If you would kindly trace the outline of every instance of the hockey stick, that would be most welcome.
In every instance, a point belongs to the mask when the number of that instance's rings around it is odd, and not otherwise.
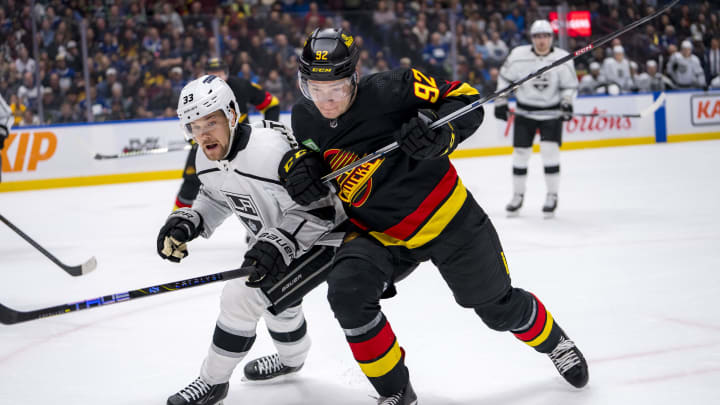
[[[569,61],[573,60],[631,30],[655,18],[664,13],[681,0],[674,0],[661,9],[650,15],[642,18],[614,32],[607,35],[596,41],[589,44],[584,47],[557,60],[551,64],[543,67],[529,74],[525,77],[517,81],[511,83],[504,88],[480,99],[430,124],[429,129],[435,129],[467,113],[496,98],[508,95],[521,85],[526,82],[533,79],[538,76]],[[322,182],[327,182],[368,162],[376,159],[400,147],[397,142],[393,142],[377,151],[347,165],[322,177]]]
[[[649,106],[638,113],[629,114],[617,113],[594,113],[572,112],[572,116],[586,117],[613,118],[643,118],[655,113],[660,106],[664,103],[666,96],[663,91],[658,98]],[[563,115],[561,111],[553,110],[527,111],[516,111],[510,111],[511,114],[526,116],[530,117],[535,116],[542,116],[559,117]]]
[[[151,149],[124,152],[117,154],[106,155],[100,153],[96,153],[94,157],[97,160],[115,159],[122,158],[134,157],[150,155],[161,154],[179,151],[190,150],[192,146],[188,144],[187,145],[170,147],[155,148]]]
[[[61,262],[54,256],[18,228],[3,216],[0,213],[0,220],[4,223],[19,235],[53,262],[63,269],[64,271],[73,276],[80,276],[88,273],[92,271],[96,268],[97,264],[96,258],[93,256],[85,262],[80,265],[74,266],[69,266]]]
[[[19,311],[0,304],[0,323],[8,325],[64,314],[71,312],[93,308],[126,301],[147,296],[151,296],[206,284],[248,276],[254,268],[249,266],[238,269],[162,284],[90,299],[77,302],[49,307],[28,311]]]

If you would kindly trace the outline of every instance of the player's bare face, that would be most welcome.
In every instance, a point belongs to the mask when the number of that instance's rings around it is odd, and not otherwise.
[[[220,160],[226,155],[229,147],[230,131],[227,119],[221,111],[216,111],[192,122],[189,125],[194,139],[209,160]]]
[[[330,81],[309,81],[307,86],[313,101],[315,105],[324,117],[328,119],[334,119],[340,116],[349,108],[353,95],[353,86],[350,78],[340,79],[342,80]]]
[[[549,53],[552,41],[552,34],[533,34],[532,39],[533,47],[538,55],[544,55]]]

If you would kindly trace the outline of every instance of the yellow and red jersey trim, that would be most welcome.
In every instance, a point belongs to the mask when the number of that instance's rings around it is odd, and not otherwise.
[[[264,113],[266,109],[273,107],[279,104],[279,100],[268,92],[266,90],[264,100],[259,104],[255,105],[255,108],[259,111],[263,113]]]
[[[407,216],[401,222],[382,232],[371,232],[369,233],[384,245],[389,246],[402,246],[412,249],[422,246],[431,241],[441,233],[458,212],[466,200],[467,192],[452,163],[447,172],[432,191],[418,207],[417,209]]]

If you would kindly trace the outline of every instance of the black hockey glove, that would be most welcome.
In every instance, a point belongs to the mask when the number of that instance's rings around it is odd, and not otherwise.
[[[410,156],[418,160],[439,158],[447,155],[453,151],[457,145],[453,128],[451,123],[447,123],[436,129],[430,129],[428,125],[440,117],[435,111],[426,109],[418,110],[418,117],[414,117],[402,125],[399,131],[394,134],[401,150]]]
[[[5,140],[9,134],[8,128],[5,125],[1,124],[0,125],[0,149],[3,149]]]
[[[177,263],[188,255],[186,243],[196,238],[202,231],[203,220],[198,212],[190,208],[180,208],[170,214],[167,219],[165,224],[160,231],[157,240],[157,252],[162,258]]]
[[[570,121],[572,118],[573,112],[573,108],[572,104],[563,102],[560,106],[560,109],[562,113],[560,116],[560,120],[563,121]]]
[[[300,205],[308,205],[326,196],[330,190],[328,187],[321,179],[327,170],[324,162],[319,153],[314,152],[303,148],[290,150],[283,156],[278,169],[278,174],[281,182],[285,189],[293,200]]]
[[[503,104],[501,105],[495,104],[494,113],[495,118],[503,121],[507,121],[508,119],[508,104]]]
[[[288,267],[294,257],[296,247],[296,243],[293,238],[277,228],[273,228],[258,235],[258,242],[245,254],[245,258],[242,267],[254,266],[255,270],[249,275],[246,285],[253,288],[269,288],[284,278],[288,271]]]

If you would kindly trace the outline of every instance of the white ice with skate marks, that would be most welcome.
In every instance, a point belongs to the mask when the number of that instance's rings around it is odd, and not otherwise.
[[[720,189],[716,178],[720,141],[562,152],[559,204],[555,219],[544,220],[541,211],[545,192],[539,155],[532,156],[525,202],[518,218],[505,218],[504,207],[511,196],[511,160],[509,156],[454,161],[465,183],[493,219],[503,243],[515,285],[538,294],[590,363],[590,384],[583,390],[572,389],[558,374],[549,360],[507,334],[488,330],[471,310],[459,308],[433,265],[425,264],[398,286],[399,296],[382,304],[406,354],[411,377],[421,405],[498,404],[711,404],[720,400],[720,211]],[[34,405],[59,404],[88,405],[165,404],[166,398],[195,379],[211,338],[222,285],[211,285],[11,326],[0,326],[0,404]],[[100,296],[234,268],[241,263],[245,247],[242,226],[231,218],[212,239],[191,242],[189,257],[180,265],[162,261],[155,253],[155,235],[170,211],[179,180],[109,186],[0,194],[0,212],[65,263],[76,264],[93,255],[99,260],[96,272],[76,278],[67,275],[9,229],[0,225],[0,302],[16,309],[27,310]],[[314,345],[300,374],[276,383],[254,384],[241,382],[242,362],[233,378],[225,405],[256,404],[374,404],[372,388],[361,373],[325,300],[326,289],[323,285],[304,300],[309,331]],[[247,360],[273,351],[268,334],[261,322],[257,340]]]

